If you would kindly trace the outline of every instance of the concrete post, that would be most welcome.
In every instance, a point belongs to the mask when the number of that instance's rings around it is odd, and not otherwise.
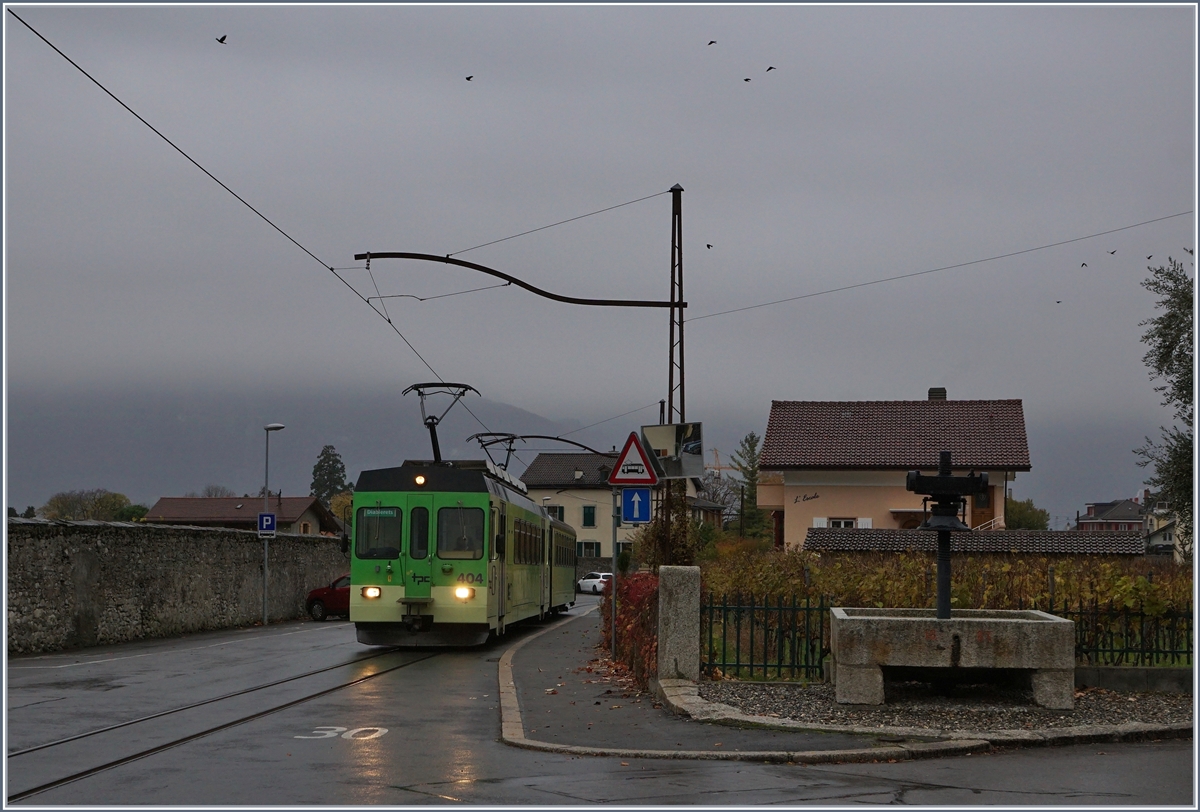
[[[662,566],[659,570],[657,667],[659,681],[677,679],[699,682],[700,650],[700,568],[693,566]]]

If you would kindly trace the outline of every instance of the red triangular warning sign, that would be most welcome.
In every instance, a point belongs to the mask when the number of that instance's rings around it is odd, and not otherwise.
[[[629,437],[608,478],[608,484],[615,486],[647,485],[652,486],[658,484],[658,477],[651,462],[640,441],[636,432],[632,432]]]

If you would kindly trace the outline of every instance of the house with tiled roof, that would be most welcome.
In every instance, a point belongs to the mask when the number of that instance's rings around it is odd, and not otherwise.
[[[527,485],[530,498],[544,506],[550,513],[575,528],[577,536],[577,553],[580,558],[612,558],[613,491],[607,480],[619,454],[570,453],[540,453],[519,478]],[[688,479],[686,498],[693,518],[719,524],[725,506],[697,497],[695,483]],[[632,545],[629,538],[637,527],[619,523],[617,530],[618,553]],[[653,519],[656,504],[651,503],[647,519]]]
[[[1004,496],[1017,474],[1032,469],[1021,400],[948,400],[944,389],[934,387],[925,401],[773,401],[759,461],[758,508],[773,512],[777,546],[803,547],[810,529],[915,529],[924,517],[922,496],[905,490],[906,473],[912,469],[935,474],[940,450],[950,450],[954,475],[988,472],[989,489],[968,499],[965,522],[974,529],[1003,529]]]
[[[1137,499],[1124,499],[1108,502],[1086,503],[1085,512],[1077,515],[1076,525],[1073,529],[1079,531],[1117,531],[1136,530],[1141,531],[1145,528],[1147,512]]]
[[[527,487],[529,496],[535,503],[542,504],[550,514],[573,527],[576,532],[578,558],[612,558],[612,489],[607,480],[618,454],[574,453],[539,453],[520,477]],[[629,543],[628,538],[635,528],[628,526],[617,529],[618,553]]]
[[[257,515],[264,510],[262,496],[244,496],[240,497],[161,497],[150,509],[144,518],[145,523],[257,530]],[[268,512],[276,514],[277,532],[307,535],[339,535],[342,529],[333,515],[315,496],[287,497],[271,495]]]

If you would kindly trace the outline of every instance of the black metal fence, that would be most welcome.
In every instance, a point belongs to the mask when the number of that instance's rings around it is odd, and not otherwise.
[[[1073,609],[1068,607],[1055,608],[1051,613],[1075,622],[1076,662],[1082,665],[1173,666],[1193,666],[1194,632],[1193,606],[1181,610],[1150,614],[1139,608],[1116,607],[1111,603],[1107,606],[1095,604],[1090,607],[1082,604]]]
[[[710,677],[720,675],[742,679],[762,679],[819,681],[825,679],[825,663],[830,653],[829,614],[831,603],[823,596],[814,603],[811,598],[736,596],[716,596],[710,593],[701,600],[701,672]],[[1194,607],[1155,613],[1124,607],[1082,604],[1076,607],[1053,607],[1050,613],[1075,622],[1076,662],[1082,665],[1192,666],[1194,649]]]
[[[732,602],[724,595],[718,604],[715,596],[710,593],[701,608],[701,671],[710,677],[719,674],[740,679],[801,679],[807,681],[821,681],[825,675],[824,663],[829,653],[829,605],[823,597],[814,604],[808,596],[799,602],[794,594],[786,603],[781,596],[775,599],[735,596]]]

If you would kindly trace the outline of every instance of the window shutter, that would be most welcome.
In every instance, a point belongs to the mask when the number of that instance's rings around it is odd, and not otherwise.
[[[856,528],[872,529],[872,518],[856,518]]]
[[[827,518],[823,517],[813,517],[813,528],[826,528],[828,524]]]

